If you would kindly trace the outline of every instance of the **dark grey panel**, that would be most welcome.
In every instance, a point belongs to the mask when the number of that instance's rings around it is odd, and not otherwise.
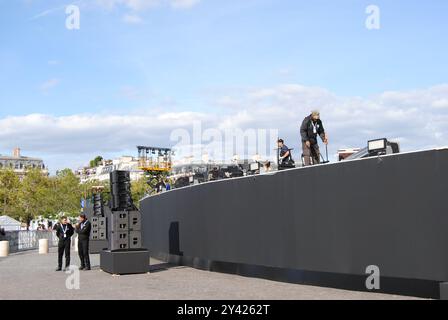
[[[132,274],[145,273],[149,271],[149,252],[144,249],[139,250],[129,251],[116,251],[102,250],[100,253],[100,268],[104,271],[113,274]]]
[[[284,171],[269,175],[264,175],[214,182],[176,190],[145,199],[141,202],[142,224],[144,246],[154,252],[195,257],[212,261],[332,273],[363,275],[368,265],[378,265],[383,277],[444,281],[448,280],[448,207],[447,191],[448,171],[448,149],[394,155]]]
[[[107,250],[109,245],[107,240],[90,240],[89,245],[89,253],[92,254],[97,254],[101,252],[103,250]]]

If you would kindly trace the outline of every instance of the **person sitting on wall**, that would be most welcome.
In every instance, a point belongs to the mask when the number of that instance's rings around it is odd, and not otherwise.
[[[314,165],[320,163],[320,155],[319,146],[317,140],[317,135],[319,135],[322,140],[324,144],[328,144],[328,137],[325,131],[321,120],[319,111],[315,110],[309,116],[305,117],[300,128],[300,131],[302,143],[302,148],[304,161],[304,165],[307,166],[311,165],[311,158]]]
[[[291,151],[284,143],[284,139],[279,139],[278,142],[279,155],[278,166],[279,170],[287,168],[294,168],[295,166],[294,162],[292,158]]]

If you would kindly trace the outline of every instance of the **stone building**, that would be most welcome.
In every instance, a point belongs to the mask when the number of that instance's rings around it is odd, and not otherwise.
[[[76,173],[80,178],[81,183],[89,182],[94,181],[108,181],[110,178],[110,172],[117,170],[129,171],[130,175],[131,181],[136,181],[143,177],[144,177],[144,172],[139,169],[139,164],[138,159],[131,156],[123,156],[113,160],[103,160],[99,166],[95,167],[86,167],[78,169]]]
[[[33,168],[42,170],[44,174],[48,174],[48,171],[42,159],[22,156],[20,148],[15,148],[11,156],[0,155],[0,169],[13,169],[15,173],[16,173],[20,176],[26,175],[26,170]]]

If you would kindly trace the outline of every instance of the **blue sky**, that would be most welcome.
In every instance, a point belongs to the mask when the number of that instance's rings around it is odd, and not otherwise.
[[[247,90],[274,88],[288,84],[324,89],[339,98],[361,98],[366,103],[387,92],[413,92],[448,83],[448,49],[447,33],[448,0],[419,1],[415,0],[316,0],[310,1],[288,0],[220,0],[185,1],[182,8],[173,7],[177,0],[161,0],[154,6],[155,0],[96,0],[76,2],[81,10],[81,30],[66,30],[64,6],[71,2],[52,0],[0,0],[0,121],[13,117],[24,117],[36,113],[55,118],[83,114],[149,114],[195,112],[217,117],[235,115],[235,110],[221,105],[221,97],[230,97],[243,105]],[[51,157],[64,157],[69,150],[59,150],[41,143],[35,144],[5,135],[0,145],[0,153],[8,153],[12,145],[22,143],[31,153]],[[381,9],[381,27],[378,31],[365,29],[366,6],[376,4]],[[115,149],[110,153],[130,152],[136,143],[131,140],[129,149]],[[309,110],[305,110],[293,120],[295,126]],[[53,166],[65,166],[60,160],[51,162]],[[439,105],[444,103],[445,95],[437,97]],[[284,134],[293,137],[292,127]],[[410,132],[401,132],[396,135],[406,137]],[[282,105],[276,105],[277,111],[282,113]],[[95,150],[91,150],[82,159],[89,157]],[[324,109],[316,100],[315,106]]]

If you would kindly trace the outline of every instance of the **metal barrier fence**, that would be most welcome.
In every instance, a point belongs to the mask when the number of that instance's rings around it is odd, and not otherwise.
[[[35,230],[33,231],[9,231],[5,232],[5,235],[1,237],[1,240],[9,241],[10,252],[12,253],[21,251],[26,250],[38,249],[40,239],[49,239],[49,247],[57,246],[58,242],[55,232],[49,231],[39,231]]]

